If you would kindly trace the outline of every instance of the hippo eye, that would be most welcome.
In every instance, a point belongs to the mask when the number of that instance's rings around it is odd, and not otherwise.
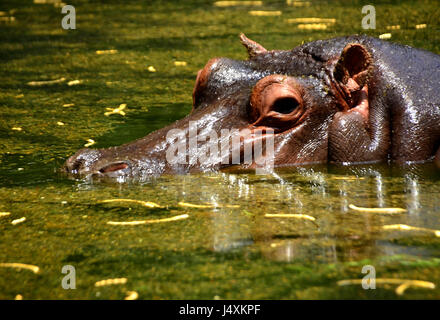
[[[299,103],[295,98],[291,97],[283,97],[285,98],[280,98],[276,100],[272,106],[271,110],[282,114],[289,114],[293,112],[294,110],[298,108],[299,104]]]
[[[298,121],[304,117],[303,89],[294,78],[282,75],[271,75],[262,79],[254,86],[250,101],[250,110],[249,114],[254,126],[268,126],[280,132],[293,127],[298,124]]]

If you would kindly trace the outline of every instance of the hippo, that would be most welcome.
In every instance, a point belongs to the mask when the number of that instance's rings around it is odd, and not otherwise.
[[[267,50],[261,45],[240,33],[241,43],[246,47],[249,57],[243,61],[214,57],[198,72],[194,86],[192,111],[186,117],[135,141],[116,147],[101,149],[81,149],[66,161],[63,170],[72,175],[113,178],[158,176],[164,174],[180,174],[223,170],[227,168],[250,169],[256,168],[256,157],[250,161],[244,161],[244,144],[271,140],[273,166],[294,166],[321,163],[334,163],[346,165],[379,162],[416,163],[430,161],[440,162],[440,56],[430,52],[362,35],[355,35],[305,43],[290,50]],[[240,134],[234,143],[225,144],[226,148],[237,150],[240,154],[231,161],[231,155],[210,157],[207,161],[199,161],[209,141],[211,146],[228,141],[237,130]],[[191,148],[185,139],[195,133],[203,135],[210,132],[218,133],[196,141]],[[168,152],[183,151],[176,161],[169,161]],[[169,133],[174,131],[184,142]]]

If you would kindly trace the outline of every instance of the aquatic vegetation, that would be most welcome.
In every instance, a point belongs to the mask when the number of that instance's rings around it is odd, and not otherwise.
[[[208,208],[237,208],[241,207],[239,205],[223,204],[217,204],[213,205],[209,204],[194,204],[181,201],[181,202],[178,203],[178,206],[192,208],[203,208],[201,209]]]
[[[380,35],[379,34],[379,39],[389,39],[393,36],[392,35],[391,33],[385,33]]]
[[[107,279],[98,281],[95,283],[95,287],[99,287],[111,285],[122,285],[127,283],[127,278],[116,278],[112,279]]]
[[[29,270],[36,274],[40,272],[40,268],[38,266],[26,264],[20,263],[0,263],[0,267],[8,268],[12,268],[23,269]]]
[[[92,139],[87,139],[87,143],[83,145],[85,146],[83,147],[89,147],[95,144],[96,142]]]
[[[118,53],[118,50],[114,49],[108,49],[106,50],[96,50],[96,54],[101,55],[110,54],[114,54]]]
[[[70,86],[74,86],[82,83],[82,81],[80,80],[72,80],[68,82],[67,85]]]
[[[0,299],[365,299],[440,299],[440,293],[439,174],[431,165],[414,165],[404,168],[379,164],[344,168],[329,166],[308,166],[301,168],[281,168],[272,175],[256,175],[251,172],[222,172],[157,178],[141,183],[130,181],[119,184],[68,179],[58,171],[63,161],[81,147],[108,147],[132,141],[185,116],[192,108],[192,92],[197,72],[213,56],[244,60],[247,54],[236,39],[242,31],[268,48],[288,49],[309,41],[357,33],[375,36],[391,32],[393,41],[440,53],[438,2],[385,2],[376,4],[376,12],[387,19],[378,19],[375,31],[361,29],[359,2],[333,1],[331,14],[324,12],[320,1],[219,1],[210,3],[174,2],[112,2],[105,5],[81,1],[81,21],[74,32],[60,29],[60,9],[53,3],[46,5],[20,0],[1,3],[0,15],[9,19],[1,22],[0,159]],[[76,290],[64,290],[60,284],[62,265],[76,266],[79,285]],[[379,282],[376,290],[363,290],[360,285],[362,266],[375,265]],[[353,285],[338,286],[340,279],[354,280]],[[389,209],[401,209],[393,213],[367,211]],[[25,222],[14,225],[10,222],[23,218]],[[297,27],[301,25],[315,24],[319,27]],[[252,16],[249,11],[263,12]]]
[[[66,78],[62,77],[62,78],[52,80],[40,81],[31,81],[27,83],[30,86],[41,86],[57,84],[62,83],[66,81]]]
[[[245,1],[247,0],[241,1],[234,1],[230,0],[232,1],[217,1],[212,5],[219,7],[241,6],[259,6],[263,5],[263,1]]]
[[[101,200],[100,203],[111,203],[115,202],[132,203],[140,204],[140,205],[151,208],[162,208],[162,206],[161,206],[156,203],[148,201],[137,200],[133,199],[104,199],[106,200]]]
[[[187,64],[187,62],[185,61],[174,61],[174,65],[177,66],[186,66]]]
[[[136,221],[129,221],[119,222],[111,221],[107,222],[107,224],[112,225],[134,225],[149,224],[167,222],[175,221],[184,219],[189,218],[189,214],[181,214],[183,215],[174,216],[169,218],[157,219],[144,220]]]
[[[138,294],[136,291],[127,291],[127,296],[123,299],[126,300],[137,300],[139,295]]]
[[[382,229],[385,230],[390,230],[409,231],[420,231],[432,233],[437,237],[440,237],[440,230],[435,230],[427,228],[417,227],[407,225],[403,224],[395,224],[393,225],[386,225],[382,226]]]
[[[370,213],[375,213],[390,214],[403,213],[407,212],[407,210],[402,208],[371,208],[359,207],[352,204],[349,204],[349,208],[355,211],[358,211]]]
[[[416,280],[402,279],[396,279],[392,278],[388,279],[384,278],[377,278],[373,281],[378,284],[394,284],[398,285],[395,290],[396,295],[402,295],[409,287],[435,289],[435,284],[431,282],[427,281]],[[340,286],[359,284],[362,284],[362,280],[356,279],[351,279],[347,280],[341,280],[336,283]]]
[[[115,108],[107,108],[105,109],[109,111],[107,112],[105,112],[104,115],[107,116],[114,114],[118,114],[124,116],[126,115],[125,111],[123,111],[126,107],[128,105],[124,104],[120,104],[119,107]]]
[[[282,13],[282,11],[267,11],[257,10],[248,11],[251,16],[280,16]]]
[[[300,214],[265,214],[265,217],[268,218],[290,218],[303,219],[307,220],[314,221],[317,219],[313,217],[308,215]]]
[[[16,225],[22,223],[26,221],[26,217],[22,217],[18,219],[15,219],[12,221],[11,222],[12,225]]]

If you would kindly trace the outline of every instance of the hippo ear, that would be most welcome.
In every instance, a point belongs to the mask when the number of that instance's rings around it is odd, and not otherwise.
[[[343,50],[339,59],[335,67],[334,74],[335,79],[344,85],[348,83],[350,79],[354,80],[362,88],[366,83],[371,70],[373,66],[371,54],[367,50],[364,46],[360,44],[353,43],[347,45]]]
[[[249,58],[252,58],[257,55],[268,51],[262,46],[256,42],[247,38],[242,32],[240,35],[240,40],[241,42],[246,48],[248,50]]]

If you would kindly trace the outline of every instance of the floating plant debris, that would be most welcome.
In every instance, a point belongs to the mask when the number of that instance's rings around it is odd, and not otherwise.
[[[283,13],[280,11],[249,11],[249,14],[253,16],[279,16]]]
[[[286,0],[286,4],[290,6],[299,7],[303,7],[312,5],[311,4],[311,2],[307,1],[300,1]]]
[[[96,143],[93,139],[88,139],[86,144],[84,144],[84,147],[88,147]]]
[[[238,208],[241,206],[237,205],[222,205],[200,204],[202,205],[197,204],[193,204],[181,201],[181,202],[178,203],[179,206],[191,208]]]
[[[286,21],[289,23],[303,23],[307,24],[314,23],[319,23],[332,24],[336,22],[336,19],[332,18],[324,18],[311,17],[307,18],[297,18],[287,19]]]
[[[40,86],[49,85],[58,84],[63,82],[67,80],[63,77],[58,79],[53,80],[39,81],[33,81],[26,83],[30,86]]]
[[[95,287],[100,287],[104,286],[113,285],[126,284],[127,282],[127,278],[115,278],[113,279],[108,279],[99,281],[95,283]]]
[[[379,35],[379,39],[390,39],[392,37],[391,33],[386,33]]]
[[[13,22],[15,21],[15,17],[11,16],[7,17],[9,16],[3,16],[1,17],[0,18],[0,22]]]
[[[187,62],[185,61],[174,61],[174,65],[177,66],[186,66],[187,64]]]
[[[363,180],[366,178],[364,177],[347,176],[331,176],[330,180],[347,180],[345,181],[351,180],[349,181]]]
[[[38,266],[28,264],[18,263],[0,263],[0,267],[7,267],[20,269],[24,269],[29,270],[37,274],[39,273],[40,269]]]
[[[403,224],[395,224],[391,225],[386,225],[382,226],[382,229],[385,230],[391,230],[410,231],[420,231],[433,233],[436,237],[440,237],[440,230],[431,229],[420,227],[415,227]]]
[[[33,0],[33,3],[36,4],[54,4],[59,3],[62,1],[58,0]]]
[[[119,51],[115,49],[110,49],[108,50],[98,50],[97,49],[96,54],[100,55],[107,54],[115,54]]]
[[[202,205],[194,204],[183,202],[179,202],[178,205],[183,207],[196,208],[214,208],[214,206],[210,205]]]
[[[119,222],[111,221],[107,222],[107,224],[114,225],[136,225],[147,224],[158,223],[175,221],[185,219],[189,217],[189,215],[187,214],[183,214],[181,215],[175,216],[168,218],[159,219],[143,220],[133,221]]]
[[[300,24],[296,27],[298,27],[298,29],[307,30],[323,30],[327,29],[327,25],[322,23],[318,24]]]
[[[124,104],[120,104],[120,106],[116,108],[107,108],[105,109],[109,111],[107,112],[105,112],[104,115],[107,116],[111,115],[112,114],[119,114],[123,116],[125,116],[126,113],[123,111],[126,107],[128,105]]]
[[[314,221],[317,219],[313,217],[308,215],[300,214],[265,214],[265,217],[268,218],[289,218],[304,219],[312,221]]]
[[[163,208],[159,204],[152,202],[145,201],[133,199],[108,199],[99,201],[100,203],[104,203],[121,202],[134,203],[142,205],[146,207],[153,208]]]
[[[402,295],[406,289],[410,287],[423,288],[435,289],[435,284],[431,282],[418,280],[401,279],[387,278],[376,278],[375,280],[376,284],[395,284],[399,286],[395,290],[396,294]],[[336,283],[340,286],[351,285],[362,284],[363,279],[348,279],[346,280],[341,280]]]
[[[16,225],[25,221],[26,221],[26,217],[21,217],[23,218],[16,219],[11,222],[12,225]]]
[[[392,214],[403,213],[407,211],[406,209],[400,208],[373,208],[359,207],[352,204],[348,204],[350,205],[348,207],[353,210],[362,212],[375,213]]]
[[[260,6],[264,3],[261,1],[216,1],[215,3],[214,1],[214,6],[220,7],[239,6]]]
[[[129,291],[128,290],[127,295],[124,299],[125,300],[134,300],[138,299],[138,293],[135,291]]]
[[[67,84],[68,86],[72,86],[77,85],[83,82],[80,80],[72,80],[73,81],[69,81]]]

